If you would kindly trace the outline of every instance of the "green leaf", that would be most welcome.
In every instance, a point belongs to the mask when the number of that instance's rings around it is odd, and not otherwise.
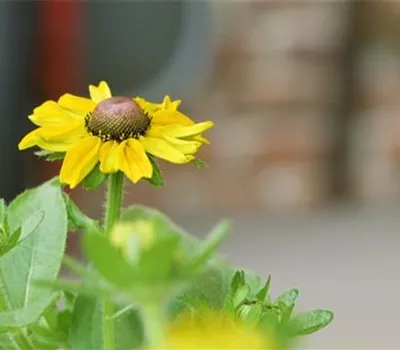
[[[76,299],[72,317],[72,325],[70,331],[69,342],[70,340],[70,350],[102,349],[102,325],[101,320],[102,310],[100,302],[96,298],[80,295]]]
[[[249,294],[250,290],[250,287],[246,284],[241,284],[243,285],[239,286],[233,296],[232,300],[234,308],[236,308],[240,306],[245,300]]]
[[[102,330],[101,315],[102,307],[101,302],[97,299],[84,296],[78,296],[73,313],[72,324],[70,331],[70,350],[102,349]],[[124,310],[117,310],[113,317],[115,321],[116,350],[128,350],[141,348],[143,341],[143,330],[140,318],[136,310],[130,310],[126,312],[120,312]]]
[[[154,230],[159,234],[164,236],[173,235],[178,236],[182,238],[180,242],[183,249],[187,255],[192,255],[196,254],[198,250],[199,240],[192,236],[187,233],[164,214],[156,209],[146,207],[144,206],[136,205],[128,208],[124,210],[121,216],[121,220],[124,221],[134,222],[139,221],[146,220],[153,222],[154,226]]]
[[[170,237],[161,238],[155,241],[148,249],[141,252],[139,261],[137,263],[138,273],[138,277],[143,284],[144,280],[147,283],[158,283],[167,282],[169,277],[179,277],[177,276],[169,276],[174,265],[174,261],[179,243],[179,237],[175,236],[168,236]]]
[[[208,164],[204,161],[200,159],[196,159],[192,161],[192,163],[196,168],[200,169],[207,168],[208,166]]]
[[[41,300],[35,301],[30,302],[26,308],[19,308],[15,310],[7,311],[0,313],[0,332],[4,332],[29,325],[35,322],[39,319],[42,314],[46,313],[49,308],[59,299],[58,293],[52,294],[50,299],[45,302]]]
[[[0,307],[0,328],[11,327],[21,327],[39,318],[51,301],[54,293],[50,290],[44,290],[35,285],[34,280],[41,278],[53,281],[57,278],[65,248],[67,232],[67,213],[61,190],[57,180],[52,180],[36,188],[27,191],[17,197],[8,207],[8,221],[10,232],[15,232],[22,226],[21,238],[18,243],[0,258],[0,288],[2,292],[1,298],[3,303]],[[44,215],[38,224],[38,218],[32,215]],[[24,234],[30,230],[34,230],[30,233]],[[42,211],[43,214],[34,214]]]
[[[115,315],[116,339],[116,350],[122,350],[141,349],[143,344],[144,339],[144,335],[143,328],[140,317],[137,310],[130,309],[129,311],[125,312],[118,316],[122,310],[118,310]]]
[[[145,180],[149,182],[152,185],[157,188],[163,187],[164,185],[164,178],[161,171],[158,166],[158,165],[154,159],[150,156],[148,156],[149,159],[152,165],[153,169],[152,177],[150,178],[145,178]]]
[[[102,230],[98,222],[90,218],[81,211],[80,209],[67,194],[64,193],[64,198],[67,208],[70,227],[70,231],[75,231],[81,229],[88,233],[95,233],[100,234]]]
[[[262,289],[260,289],[256,296],[258,301],[264,302],[266,298],[268,295],[269,290],[271,281],[271,275],[269,275],[267,280],[265,284]]]
[[[263,306],[260,304],[252,304],[248,305],[242,305],[239,309],[239,315],[243,322],[247,325],[251,327],[255,327],[260,323],[263,312]]]
[[[104,278],[120,287],[127,287],[131,286],[134,278],[135,270],[124,258],[120,250],[111,244],[106,236],[97,234],[87,234],[83,236],[82,244],[83,250],[88,259],[93,263],[93,265]]]
[[[14,247],[17,243],[21,235],[22,229],[20,226],[10,237],[6,237],[6,241],[2,240],[0,244],[0,256],[4,254]],[[1,231],[0,234],[2,233]]]
[[[325,327],[332,322],[334,316],[332,312],[328,310],[314,310],[300,314],[293,318],[291,322],[294,328],[295,335],[305,335],[313,333]]]
[[[276,299],[275,304],[279,304],[279,302],[283,302],[284,303],[288,306],[290,306],[295,303],[296,300],[299,294],[299,290],[297,289],[291,289],[283,293]]]
[[[230,225],[230,221],[224,220],[217,225],[210,234],[206,240],[201,243],[197,253],[195,257],[192,262],[193,267],[198,267],[202,265],[214,254],[216,249],[222,242],[226,236]]]
[[[295,306],[294,302],[290,305],[288,305],[282,301],[281,300],[278,304],[278,306],[281,312],[281,323],[284,323],[290,320],[291,317]]]
[[[209,264],[200,275],[197,276],[192,282],[190,287],[176,297],[177,300],[181,303],[180,307],[198,309],[204,306],[213,307],[211,308],[219,309],[223,307],[226,296],[228,294],[232,273],[231,268],[227,266],[214,264]]]
[[[100,170],[100,166],[99,162],[98,162],[91,172],[86,176],[82,183],[85,189],[90,190],[94,190],[98,188],[100,186],[107,180],[108,176],[108,174],[102,173]]]
[[[245,283],[244,271],[236,271],[232,279],[231,284],[231,292],[235,293],[239,287],[240,286]]]
[[[0,230],[6,233],[8,232],[7,217],[7,207],[5,202],[4,199],[0,199]]]

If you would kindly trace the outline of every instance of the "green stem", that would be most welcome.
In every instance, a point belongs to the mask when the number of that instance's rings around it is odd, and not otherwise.
[[[111,174],[109,178],[105,214],[104,230],[106,235],[109,236],[114,225],[119,219],[120,217],[123,193],[123,181],[124,179],[122,171],[117,173]],[[114,304],[108,299],[104,299],[103,302],[102,323],[103,345],[103,350],[115,350],[115,325],[113,317],[114,311]]]
[[[164,345],[164,318],[160,304],[156,302],[150,302],[144,304],[141,310],[145,333],[146,340],[148,348],[153,349],[162,349]]]
[[[13,348],[13,349],[20,350],[33,350],[34,348],[30,341],[23,331],[24,330],[20,330],[23,332],[16,334],[14,334],[10,332],[7,333],[8,337],[9,340]]]
[[[124,178],[122,172],[116,172],[118,173],[111,174],[109,178],[107,197],[105,219],[105,231],[107,235],[109,235],[113,225],[119,220],[122,202],[123,192],[123,182]]]

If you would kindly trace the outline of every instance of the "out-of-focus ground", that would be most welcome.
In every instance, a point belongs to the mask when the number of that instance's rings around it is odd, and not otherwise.
[[[335,319],[328,328],[305,339],[300,345],[307,349],[400,349],[399,322],[400,304],[398,300],[400,293],[400,280],[399,276],[400,256],[399,252],[400,240],[399,230],[400,224],[399,208],[387,211],[360,210],[350,207],[342,207],[321,211],[309,217],[259,217],[237,218],[226,243],[220,250],[230,261],[239,266],[253,270],[263,276],[272,275],[272,294],[275,295],[289,288],[300,288],[300,294],[297,306],[298,311],[319,308],[326,308],[335,311]],[[201,222],[193,218],[176,218],[182,225],[201,236],[208,231],[216,219]]]

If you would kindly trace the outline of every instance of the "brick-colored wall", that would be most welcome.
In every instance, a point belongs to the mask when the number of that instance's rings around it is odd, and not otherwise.
[[[340,118],[344,75],[341,69],[349,33],[351,2],[280,1],[272,2],[212,2],[215,16],[217,43],[214,54],[214,65],[205,88],[194,105],[183,104],[183,109],[196,120],[213,119],[217,126],[208,134],[214,144],[201,150],[201,156],[210,163],[209,169],[199,170],[190,165],[179,166],[162,163],[167,185],[162,190],[152,189],[145,183],[128,187],[127,202],[139,202],[156,206],[170,213],[193,214],[238,215],[264,211],[303,212],[317,208],[331,202],[332,177],[336,176],[332,164],[335,141],[335,126]],[[348,132],[350,139],[348,150],[349,171],[346,175],[349,198],[360,203],[392,203],[400,200],[400,58],[397,43],[400,32],[400,7],[393,2],[365,2],[362,9],[360,42],[354,65],[354,98]]]

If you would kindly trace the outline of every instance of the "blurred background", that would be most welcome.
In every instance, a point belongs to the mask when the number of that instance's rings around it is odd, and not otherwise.
[[[145,182],[127,187],[126,204],[141,203],[162,209],[185,228],[201,236],[221,217],[232,217],[235,222],[231,237],[221,251],[233,262],[265,275],[272,272],[274,293],[293,286],[301,289],[300,308],[330,308],[336,312],[336,320],[329,328],[305,341],[303,348],[400,349],[399,323],[400,211],[400,1],[259,1],[227,2],[47,1],[0,1],[0,174],[0,196],[10,200],[19,192],[57,174],[60,164],[45,164],[29,152],[18,153],[16,143],[32,127],[26,118],[35,106],[49,99],[56,99],[65,92],[87,95],[87,86],[106,79],[117,95],[141,95],[156,102],[166,94],[183,100],[182,110],[197,120],[213,119],[217,125],[209,134],[213,144],[202,148],[200,156],[209,163],[210,168],[198,170],[192,165],[177,166],[161,163],[167,185],[162,189],[153,189]],[[101,217],[103,193],[75,190],[72,195],[88,214]],[[71,234],[70,250],[78,250],[77,234]]]

